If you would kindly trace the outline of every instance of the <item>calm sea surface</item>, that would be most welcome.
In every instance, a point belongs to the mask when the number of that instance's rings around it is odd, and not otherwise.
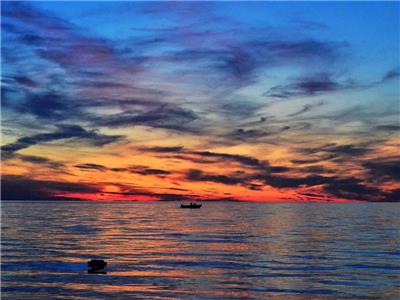
[[[2,299],[299,299],[400,299],[400,204],[354,203],[237,203],[232,202],[206,203],[198,210],[179,209],[177,202],[123,203],[49,202],[2,202]],[[106,259],[109,266],[107,275],[87,274],[86,263],[91,258]]]

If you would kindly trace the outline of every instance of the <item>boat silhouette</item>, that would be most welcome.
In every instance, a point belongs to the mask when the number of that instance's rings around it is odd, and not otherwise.
[[[181,203],[180,208],[184,208],[195,209],[201,208],[202,204],[191,203],[189,204],[182,204]]]

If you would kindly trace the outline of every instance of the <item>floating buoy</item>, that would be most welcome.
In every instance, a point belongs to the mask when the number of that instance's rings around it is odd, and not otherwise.
[[[103,260],[99,260],[93,259],[89,261],[88,260],[87,266],[88,264],[88,273],[93,273],[106,274],[105,266],[106,268],[107,264],[108,263]]]

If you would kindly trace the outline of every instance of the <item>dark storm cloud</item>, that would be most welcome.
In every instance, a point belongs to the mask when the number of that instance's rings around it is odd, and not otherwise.
[[[67,125],[58,125],[58,131],[51,133],[44,133],[26,137],[19,138],[16,142],[12,143],[6,145],[1,148],[2,151],[12,153],[41,143],[64,139],[82,139],[86,141],[95,146],[103,146],[110,143],[116,142],[122,139],[122,136],[116,135],[105,135],[98,132],[94,130],[88,131],[80,126],[76,125]]]
[[[36,180],[27,178],[22,176],[12,175],[2,175],[2,181],[1,188],[2,200],[50,200],[65,199],[65,198],[56,196],[57,193],[71,192],[84,193],[94,193],[99,191],[97,187],[82,183],[78,183],[46,180]]]
[[[294,83],[291,83],[283,85],[277,85],[271,88],[265,93],[262,95],[276,98],[285,98],[311,96],[327,92],[331,92],[349,89],[356,86],[352,81],[344,82],[339,82],[331,78],[331,75],[325,74],[322,74],[311,77],[305,77],[297,79]]]

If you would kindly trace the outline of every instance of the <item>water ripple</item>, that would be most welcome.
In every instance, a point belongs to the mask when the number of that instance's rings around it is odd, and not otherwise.
[[[260,203],[205,203],[200,210],[190,211],[178,209],[178,203],[170,202],[142,203],[6,202],[2,204],[2,296],[7,299],[248,299],[396,299],[400,285],[400,209],[396,204],[356,203],[352,204]],[[91,258],[105,258],[109,264],[107,275],[87,274],[86,263]]]

